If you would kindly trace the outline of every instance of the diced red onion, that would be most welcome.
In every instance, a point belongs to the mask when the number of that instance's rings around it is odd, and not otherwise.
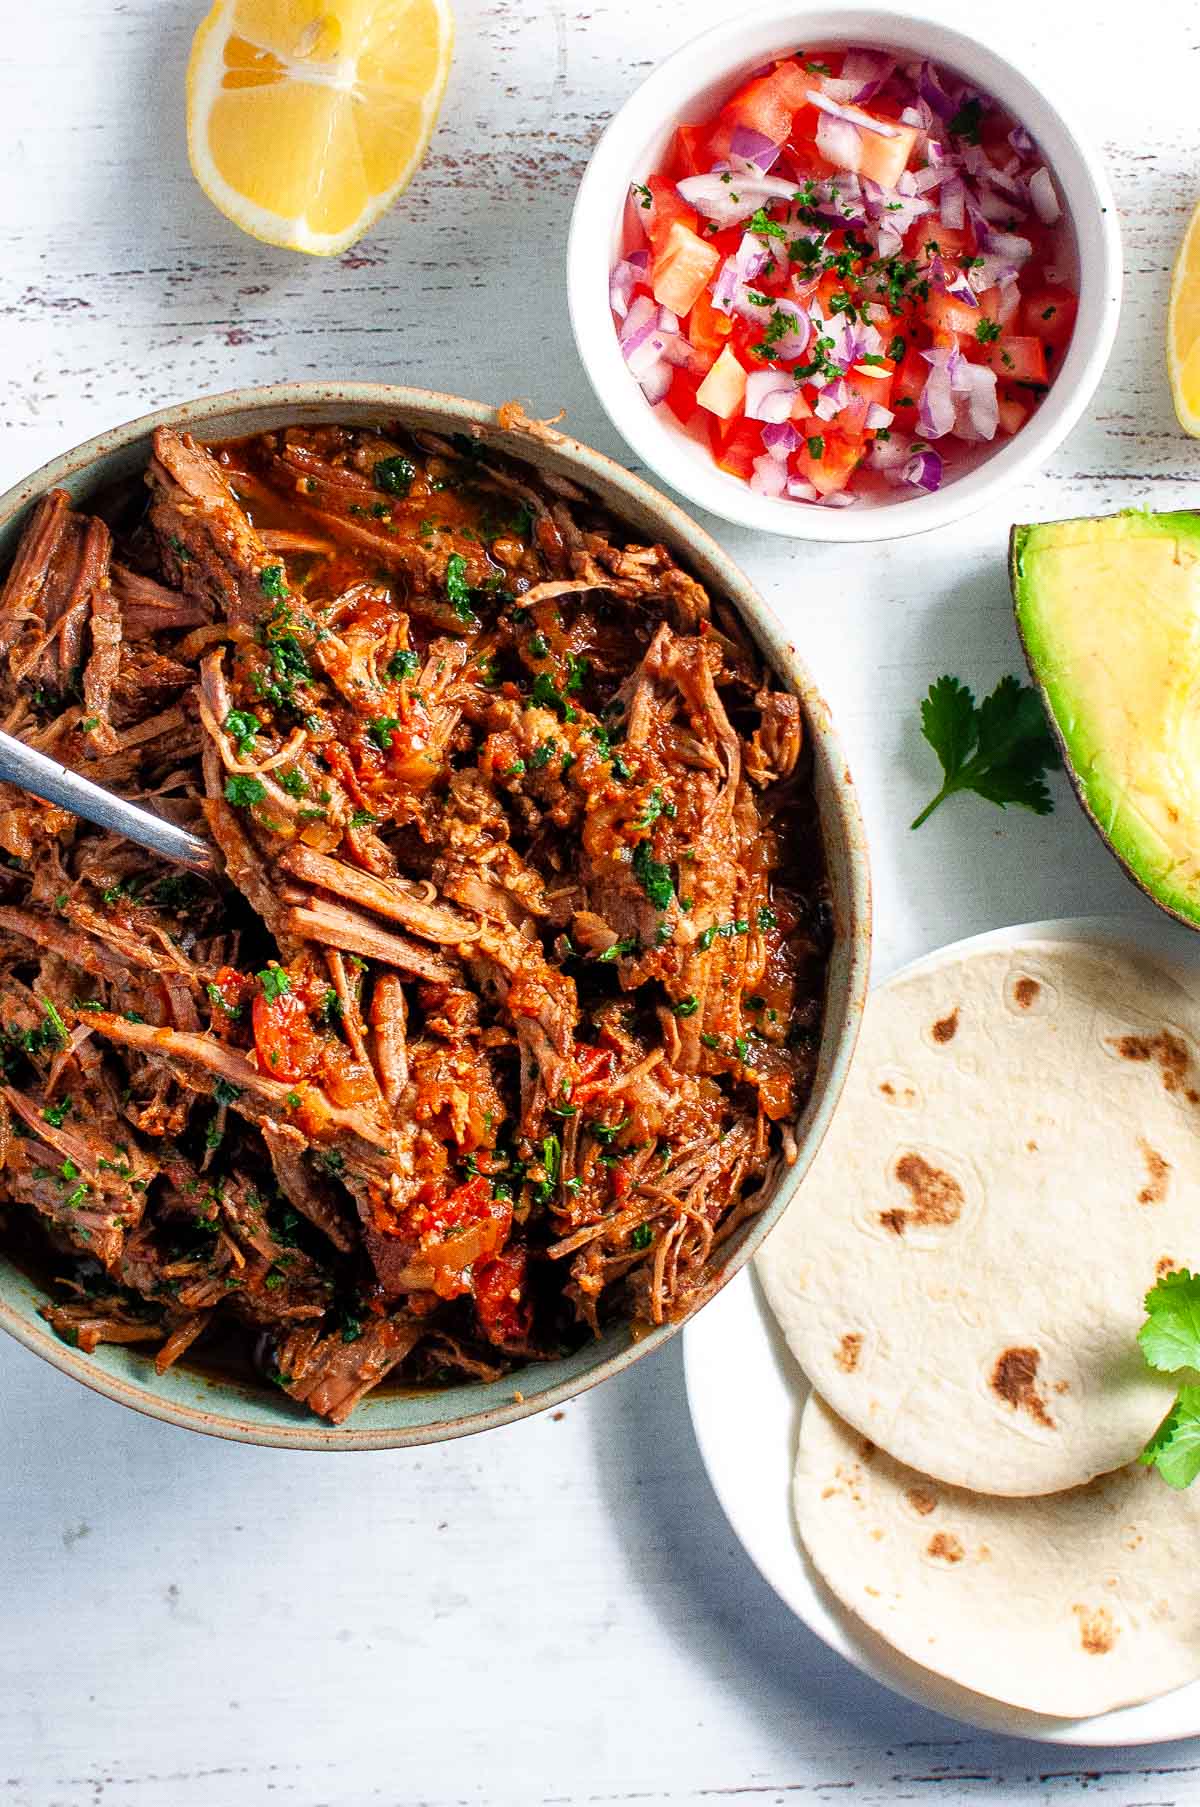
[[[999,298],[997,308],[997,321],[1003,327],[1008,326],[1016,316],[1020,303],[1020,290],[1015,271],[1011,276],[999,283]]]
[[[617,264],[611,273],[609,298],[612,311],[621,319],[625,319],[628,313],[633,289],[644,277],[648,266],[648,253],[644,250],[635,252]]]
[[[822,92],[836,103],[844,103],[853,102],[856,98],[856,84],[844,78],[823,77],[819,84]]]
[[[1027,210],[1023,204],[1014,201],[1005,194],[987,186],[983,186],[979,192],[978,205],[983,216],[990,224],[1004,227],[1018,218],[1023,218]]]
[[[826,508],[839,509],[854,505],[858,499],[853,493],[843,490],[830,493],[820,498],[820,505]]]
[[[944,167],[927,166],[912,173],[917,194],[924,194],[945,181],[951,173]]]
[[[877,431],[890,429],[895,418],[894,412],[876,403],[870,403],[864,424],[868,431]]]
[[[964,360],[962,374],[966,384],[965,395],[959,397],[955,430],[959,436],[970,441],[989,441],[995,437],[999,422],[996,373],[986,366],[970,364]]]
[[[923,130],[926,122],[925,117],[921,110],[914,106],[910,105],[904,108],[900,116],[901,123],[919,130]]]
[[[784,493],[787,481],[786,464],[769,453],[764,453],[753,461],[752,474],[750,480],[750,488],[757,493],[773,498],[781,497]]]
[[[630,307],[619,334],[619,342],[627,357],[631,349],[635,349],[658,325],[658,307],[651,297],[643,295],[636,298]]]
[[[830,117],[882,137],[892,138],[898,136],[898,128],[889,122],[878,119],[855,107],[844,105],[831,99],[819,89],[811,89],[808,94],[808,99],[817,109]]]
[[[1018,124],[1013,127],[1008,136],[1009,142],[1013,149],[1022,157],[1028,157],[1036,154],[1036,146],[1034,141],[1023,125]]]
[[[968,282],[975,293],[980,294],[997,285],[1016,278],[1018,273],[1016,267],[1009,260],[989,253],[976,262],[967,273]]]
[[[893,432],[888,440],[875,439],[867,455],[867,462],[871,467],[884,472],[898,472],[911,456],[911,440],[909,436]]]
[[[766,423],[762,430],[762,438],[764,445],[771,456],[784,462],[797,447],[800,440],[800,435],[790,420]]]
[[[632,374],[640,381],[645,373],[664,358],[668,336],[655,327],[647,333],[641,334],[624,348],[626,361]]]
[[[814,404],[814,413],[823,421],[832,421],[850,399],[850,389],[843,379],[838,379],[823,390]]]
[[[734,308],[740,315],[765,329],[780,314],[793,322],[792,326],[771,342],[778,358],[784,360],[799,359],[808,346],[811,330],[808,317],[797,303],[786,298],[771,297],[766,306],[751,300],[748,292],[743,288],[735,299]]]
[[[744,413],[749,419],[771,423],[785,422],[789,420],[796,393],[796,386],[790,372],[773,369],[752,371],[746,378]]]
[[[1023,209],[1027,198],[1026,184],[1016,176],[1000,169],[989,162],[980,169],[980,179],[999,194],[1011,201],[1014,205]]]
[[[733,259],[733,263],[738,276],[744,282],[753,282],[759,275],[771,256],[769,248],[762,238],[749,232],[744,234]]]
[[[638,379],[641,388],[648,402],[652,405],[657,405],[664,401],[670,389],[673,378],[673,369],[665,358],[661,358],[648,367]]]
[[[764,174],[769,171],[777,160],[782,147],[764,134],[740,124],[734,131],[730,144],[731,157],[743,159]]]
[[[1004,257],[1008,263],[1019,269],[1032,255],[1033,247],[1029,239],[1022,236],[1002,232],[990,231],[989,236],[990,242],[986,248],[989,254]]]
[[[817,501],[819,493],[814,485],[806,480],[792,477],[787,483],[786,492],[791,499],[802,501]]]
[[[940,219],[947,229],[957,231],[962,229],[965,223],[965,194],[963,180],[957,173],[951,172],[946,175],[941,187],[938,199],[938,207]]]
[[[930,439],[939,438],[953,430],[955,423],[955,408],[952,387],[953,368],[949,366],[949,358],[961,356],[956,350],[949,354],[941,354],[947,358],[946,363],[933,363],[935,353],[925,352],[921,354],[932,365],[923,388],[919,401],[917,425],[922,436]]]
[[[926,60],[921,63],[917,78],[917,90],[921,99],[942,119],[949,119],[957,110],[956,103],[942,82],[939,70],[931,61]]]
[[[874,96],[889,78],[895,66],[894,59],[885,52],[855,47],[847,51],[843,60],[842,75],[843,82],[854,85],[857,90],[850,98],[863,105]]]
[[[935,492],[941,484],[943,472],[943,462],[939,454],[931,449],[926,449],[912,456],[903,468],[902,481],[929,492]]]
[[[714,172],[685,178],[675,185],[677,192],[686,203],[707,218],[722,226],[733,225],[747,218],[765,202],[791,199],[795,192],[795,184],[770,175],[736,176],[729,172]]]
[[[857,126],[841,118],[822,113],[817,124],[815,140],[818,151],[828,162],[856,171],[860,165],[862,146],[861,135]]]
[[[979,304],[965,272],[957,266],[948,266],[940,255],[935,254],[930,257],[928,265],[929,280],[939,291],[976,309]]]
[[[1053,182],[1045,166],[1040,166],[1029,179],[1029,194],[1038,217],[1044,224],[1055,224],[1061,215],[1061,208]]]
[[[734,258],[727,258],[722,265],[714,282],[711,292],[711,303],[714,309],[726,315],[731,313],[741,286],[741,282]]]

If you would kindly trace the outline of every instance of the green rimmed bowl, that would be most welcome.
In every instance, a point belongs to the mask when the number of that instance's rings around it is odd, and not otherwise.
[[[844,1083],[866,997],[870,958],[869,860],[853,786],[823,702],[793,644],[756,590],[714,540],[673,503],[610,459],[560,434],[504,430],[484,404],[422,390],[378,384],[329,385],[304,383],[241,390],[164,409],[103,434],[50,462],[0,497],[0,570],[13,556],[29,504],[51,487],[62,486],[82,505],[146,468],[152,432],[162,424],[211,440],[244,436],[291,424],[381,425],[393,421],[442,433],[480,429],[485,441],[537,469],[570,479],[641,537],[662,542],[711,590],[731,600],[775,673],[801,698],[814,755],[814,780],[833,901],[835,933],[816,1083],[795,1131],[799,1158],[777,1181],[767,1204],[729,1240],[718,1279],[721,1286],[744,1266],[784,1211],[822,1139]],[[124,1346],[102,1345],[90,1356],[59,1341],[39,1315],[43,1291],[0,1250],[0,1327],[60,1370],[121,1404],[178,1426],[233,1440],[294,1449],[380,1449],[438,1441],[489,1429],[562,1403],[660,1348],[686,1320],[647,1330],[620,1325],[569,1357],[527,1367],[497,1381],[430,1390],[386,1390],[365,1400],[344,1427],[326,1426],[275,1390],[208,1376],[183,1365],[158,1378],[149,1359]]]

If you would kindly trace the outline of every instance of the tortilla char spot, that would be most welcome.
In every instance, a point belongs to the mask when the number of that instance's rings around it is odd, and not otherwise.
[[[879,1090],[882,1094],[890,1098],[895,1097],[895,1088],[889,1081],[885,1081],[880,1084]]]
[[[955,1564],[961,1561],[964,1555],[963,1545],[957,1537],[951,1533],[939,1531],[932,1536],[926,1547],[926,1553],[932,1557],[942,1560],[950,1564]]]
[[[1161,1204],[1167,1196],[1171,1171],[1171,1165],[1164,1156],[1154,1149],[1143,1139],[1139,1138],[1139,1144],[1147,1170],[1147,1183],[1138,1194],[1138,1203],[1144,1206]]]
[[[1160,1278],[1164,1275],[1176,1270],[1177,1264],[1173,1257],[1165,1255],[1156,1262],[1155,1270],[1156,1276]]]
[[[1054,1421],[1047,1411],[1045,1402],[1035,1384],[1041,1358],[1039,1352],[1034,1348],[1014,1347],[1006,1350],[998,1357],[989,1379],[993,1391],[1015,1411],[1024,1410],[1038,1423],[1047,1428],[1054,1428]]]
[[[1147,1063],[1154,1060],[1158,1065],[1163,1086],[1168,1093],[1176,1093],[1183,1089],[1183,1081],[1191,1063],[1188,1050],[1182,1039],[1165,1028],[1154,1036],[1128,1034],[1117,1038],[1112,1044],[1121,1058],[1134,1063]]]
[[[1029,1140],[1026,1145],[1028,1152],[1034,1153],[1038,1152],[1038,1143],[1034,1140]]]
[[[907,1490],[904,1497],[909,1506],[921,1516],[927,1516],[935,1510],[937,1503],[937,1496],[919,1487],[913,1487]]]
[[[1102,1606],[1091,1609],[1076,1603],[1071,1609],[1079,1621],[1081,1647],[1086,1654],[1101,1655],[1110,1653],[1114,1648],[1118,1634],[1108,1607]]]
[[[868,1439],[862,1438],[858,1446],[858,1454],[861,1461],[865,1463],[870,1463],[876,1453],[876,1445]]]
[[[834,1353],[834,1362],[844,1372],[849,1373],[854,1371],[858,1364],[864,1337],[859,1333],[846,1333],[842,1337],[838,1346]]]
[[[1022,1010],[1028,1010],[1033,1004],[1040,992],[1041,988],[1039,982],[1027,976],[1021,976],[1014,982],[1013,993],[1016,1002]]]
[[[895,1208],[879,1215],[880,1224],[902,1236],[909,1225],[945,1227],[954,1224],[960,1216],[965,1200],[962,1187],[952,1175],[936,1167],[920,1154],[909,1152],[899,1157],[893,1170],[895,1178],[908,1190],[912,1202],[909,1209]]]
[[[1070,1391],[1070,1383],[1063,1378],[1055,1383],[1054,1389],[1055,1393],[1061,1396]]]
[[[956,1006],[948,1015],[934,1022],[931,1027],[931,1034],[935,1042],[944,1045],[953,1039],[957,1032],[959,1024],[959,1012]]]

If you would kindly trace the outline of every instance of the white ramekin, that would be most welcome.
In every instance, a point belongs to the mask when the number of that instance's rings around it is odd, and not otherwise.
[[[615,426],[653,473],[690,501],[733,523],[800,539],[842,542],[882,541],[941,527],[978,509],[1046,462],[1085,410],[1098,384],[1113,343],[1119,316],[1122,270],[1118,217],[1103,165],[1078,131],[1029,79],[994,51],[953,28],[913,15],[877,8],[830,6],[812,8],[770,7],[731,18],[680,48],[654,71],[615,115],[597,145],[578,191],[569,238],[567,272],[570,313],[578,351],[600,401]],[[1077,254],[1080,304],[1073,339],[1045,398],[1018,433],[934,494],[906,494],[839,510],[759,495],[713,462],[705,447],[687,436],[666,407],[652,408],[624,364],[608,302],[610,269],[619,256],[627,189],[658,168],[678,123],[701,120],[763,62],[801,46],[813,50],[850,43],[931,57],[992,95],[1032,134],[1053,174]]]

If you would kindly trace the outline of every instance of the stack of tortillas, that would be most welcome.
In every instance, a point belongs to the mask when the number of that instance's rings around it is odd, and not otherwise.
[[[814,1391],[803,1413],[794,1496],[799,1535],[832,1593],[909,1658],[978,1692],[1036,1712],[1077,1718],[1146,1699],[1200,1676],[1200,1489],[1177,1493],[1135,1459],[1171,1405],[1177,1380],[1148,1370],[1136,1342],[1146,1291],[1171,1267],[1200,1268],[1200,1006],[1162,968],[1110,947],[1041,940],[968,952],[917,969],[872,994],[844,1099],[811,1171],[757,1263],[771,1305]]]

